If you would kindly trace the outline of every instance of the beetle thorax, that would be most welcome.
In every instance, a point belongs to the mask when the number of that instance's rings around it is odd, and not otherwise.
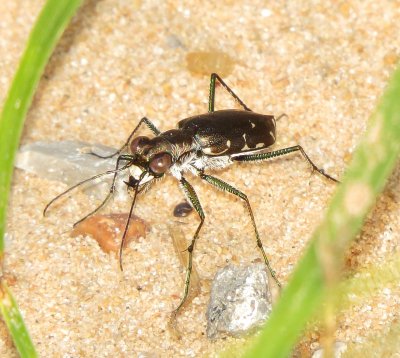
[[[192,134],[187,131],[177,129],[173,129],[162,133],[156,138],[160,138],[165,141],[170,145],[169,150],[173,157],[177,160],[182,156],[189,152],[193,151],[197,147]]]

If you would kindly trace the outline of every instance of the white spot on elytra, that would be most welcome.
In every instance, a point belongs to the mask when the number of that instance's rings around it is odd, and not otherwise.
[[[229,149],[231,145],[231,141],[229,140],[227,140],[226,144]]]
[[[275,140],[275,136],[273,132],[271,130],[269,133],[274,140]]]
[[[252,122],[250,122],[251,124],[251,128],[255,128],[256,125]]]

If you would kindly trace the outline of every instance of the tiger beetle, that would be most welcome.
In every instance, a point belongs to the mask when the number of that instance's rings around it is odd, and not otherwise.
[[[271,275],[279,287],[281,286],[270,264],[262,244],[248,197],[244,193],[222,180],[210,174],[206,174],[206,170],[219,170],[237,162],[259,162],[299,151],[311,168],[333,182],[339,182],[313,163],[301,146],[297,145],[272,151],[265,151],[276,141],[276,119],[273,115],[266,115],[253,112],[216,73],[212,73],[210,81],[209,100],[207,113],[190,117],[179,121],[177,128],[162,132],[147,118],[143,117],[121,148],[112,155],[106,156],[90,153],[101,158],[117,157],[115,169],[94,176],[71,187],[48,203],[44,210],[44,216],[52,204],[59,198],[80,185],[108,174],[114,174],[110,190],[103,202],[94,210],[74,224],[74,226],[91,216],[103,208],[114,193],[117,174],[129,168],[129,178],[125,182],[133,197],[128,219],[123,233],[119,251],[119,263],[122,271],[122,251],[137,195],[144,192],[157,180],[169,172],[177,179],[188,201],[197,212],[200,222],[187,249],[188,259],[183,297],[175,311],[175,315],[180,310],[188,296],[192,266],[193,251],[205,219],[205,215],[195,190],[186,178],[186,173],[190,172],[216,188],[234,195],[244,201],[252,223],[258,248]],[[217,82],[234,98],[243,109],[214,110],[216,82]],[[142,125],[146,125],[155,136],[152,138],[135,135]]]

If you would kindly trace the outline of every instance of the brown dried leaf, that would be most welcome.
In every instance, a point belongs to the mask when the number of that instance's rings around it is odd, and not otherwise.
[[[119,249],[123,231],[124,231],[126,223],[128,219],[128,214],[114,214],[102,215],[98,214],[91,217],[78,224],[73,230],[70,235],[74,237],[81,235],[88,235],[94,238],[98,243],[103,251],[108,252],[117,252]],[[143,220],[134,215],[133,215],[131,219],[127,234],[126,241],[124,246],[128,245],[128,243],[141,237],[145,237],[147,226]]]

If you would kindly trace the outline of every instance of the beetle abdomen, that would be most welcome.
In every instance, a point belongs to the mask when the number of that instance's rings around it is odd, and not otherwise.
[[[191,131],[199,144],[203,152],[208,155],[229,155],[259,149],[265,148],[272,145],[275,141],[275,121],[274,116],[258,114],[254,112],[241,110],[222,110],[186,118],[178,123],[179,129]]]

